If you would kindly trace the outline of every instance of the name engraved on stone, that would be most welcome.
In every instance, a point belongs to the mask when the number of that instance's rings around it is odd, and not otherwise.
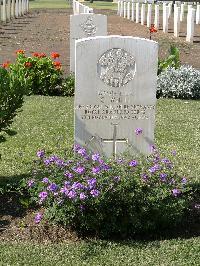
[[[100,105],[77,105],[75,109],[80,112],[80,115],[81,119],[86,120],[90,119],[97,120],[122,120],[133,119],[137,120],[144,119],[149,119],[152,109],[154,112],[155,108],[155,105],[131,105],[126,104],[110,105],[102,104]]]
[[[97,71],[100,78],[104,83],[112,87],[121,87],[129,83],[134,77],[136,69],[136,65],[134,57],[128,52],[123,49],[119,48],[114,48],[107,51],[102,55],[98,61],[97,66]]]
[[[91,36],[95,35],[96,31],[97,33],[97,28],[93,21],[92,17],[90,16],[91,17],[87,17],[86,21],[80,25],[80,26],[87,36],[87,37],[91,37]]]
[[[113,91],[98,91],[98,95],[100,99],[100,100],[103,104],[105,101],[106,100],[112,103],[121,103],[122,101],[122,94],[121,92],[117,92],[112,90]]]

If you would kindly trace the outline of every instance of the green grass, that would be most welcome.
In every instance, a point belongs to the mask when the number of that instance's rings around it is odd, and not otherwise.
[[[200,243],[199,238],[193,238],[185,240],[177,239],[160,241],[144,242],[132,241],[128,242],[124,242],[92,241],[87,242],[83,241],[78,243],[42,245],[36,244],[16,244],[6,243],[8,244],[0,243],[0,265],[41,266],[55,266],[53,265],[61,266],[65,265],[74,266],[82,265],[93,266],[107,266],[105,265],[114,266],[138,266],[136,265],[145,266],[192,266],[192,265],[196,266],[200,265],[199,259]]]
[[[30,1],[30,8],[69,8],[69,6],[68,1],[64,0],[32,0],[34,1]]]
[[[51,153],[60,153],[65,149],[70,148],[73,144],[73,98],[61,97],[54,97],[32,96],[26,98],[23,108],[23,111],[19,113],[11,127],[11,136],[4,134],[6,140],[0,144],[0,152],[2,159],[0,162],[0,178],[8,178],[23,175],[27,175],[35,156],[37,150],[43,148]],[[173,149],[177,149],[177,154],[176,161],[180,169],[186,176],[190,176],[193,180],[197,182],[200,174],[200,126],[199,121],[200,101],[188,101],[168,99],[159,99],[157,102],[155,138],[156,143],[167,156]]]

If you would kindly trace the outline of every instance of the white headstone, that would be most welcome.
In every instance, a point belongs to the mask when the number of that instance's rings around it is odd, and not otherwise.
[[[163,3],[163,32],[166,33],[168,32],[168,14],[169,10],[167,5],[165,4],[167,3]]]
[[[19,0],[16,0],[15,5],[15,17],[18,18],[19,16]]]
[[[91,151],[99,153],[108,157],[119,155],[124,152],[150,154],[150,145],[154,140],[155,109],[156,97],[157,63],[158,57],[158,43],[146,39],[142,39],[135,37],[109,36],[107,37],[98,37],[83,39],[76,42],[75,99],[75,143],[83,146],[87,146]],[[134,132],[142,128],[142,134],[138,135]]]
[[[123,16],[123,1],[120,1],[120,11],[119,15],[122,16]]]
[[[123,7],[124,11],[124,18],[126,18],[126,14],[127,6],[127,2],[122,3],[124,4],[124,9]]]
[[[75,40],[77,40],[83,38],[98,36],[106,36],[107,34],[107,17],[106,15],[96,14],[81,14],[79,15],[71,15],[70,18],[70,71],[73,72],[75,71]]]
[[[6,0],[3,0],[2,11],[2,22],[6,22],[7,18],[6,5]]]
[[[154,24],[156,29],[159,30],[159,4],[155,4],[155,13]]]
[[[184,19],[184,13],[185,5],[183,2],[181,5],[180,21],[182,22]]]
[[[10,21],[11,17],[11,0],[7,0],[7,20]]]
[[[142,4],[141,11],[141,25],[144,25],[145,23],[145,9],[146,5],[144,4]]]
[[[195,9],[192,8],[192,7],[188,10],[187,21],[187,30],[186,41],[189,42],[193,42],[194,32],[194,25],[195,13]]]
[[[131,20],[134,21],[135,19],[135,5],[134,0],[133,0],[131,4]]]
[[[130,19],[130,2],[128,2],[127,5],[127,19]]]
[[[140,16],[139,12],[140,14],[140,4],[138,3],[136,3],[136,23],[139,23]]]
[[[14,18],[15,16],[15,0],[12,0],[11,3],[11,18]]]
[[[148,4],[147,17],[147,27],[149,27],[150,29],[151,25],[151,19],[152,5],[150,4]]]
[[[174,35],[175,37],[179,37],[180,27],[180,7],[176,7],[176,9],[174,11]]]

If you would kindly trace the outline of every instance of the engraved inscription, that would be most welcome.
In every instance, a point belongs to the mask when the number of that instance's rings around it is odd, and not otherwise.
[[[87,36],[88,37],[95,35],[96,31],[97,33],[97,28],[93,21],[93,19],[90,15],[85,22],[80,25],[80,26]]]
[[[100,58],[97,65],[98,74],[101,80],[106,84],[112,87],[120,87],[125,85],[130,82],[134,78],[136,66],[135,60],[133,56],[128,52],[123,49],[119,48],[114,48],[105,52]]]
[[[88,104],[90,105],[77,105],[75,109],[80,112],[81,119],[86,120],[84,119],[91,120],[89,119],[98,120],[127,120],[132,119],[136,120],[145,119],[149,119],[151,115],[153,110],[155,110],[155,105],[141,105],[119,104],[109,104],[111,105],[101,104],[92,105]]]

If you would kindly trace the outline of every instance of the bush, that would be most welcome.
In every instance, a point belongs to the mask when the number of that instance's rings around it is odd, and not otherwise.
[[[15,75],[11,74],[4,68],[0,68],[0,132],[4,130],[9,129],[8,128],[12,122],[14,117],[16,116],[17,112],[22,105],[23,103],[23,96],[25,92],[24,90],[21,86],[20,81],[16,79]],[[4,63],[4,67],[8,67],[8,63]]]
[[[75,153],[75,157],[62,159],[57,156],[47,156],[43,150],[37,151],[38,160],[35,161],[36,165],[34,169],[32,178],[27,181],[29,191],[31,196],[31,200],[46,210],[42,212],[37,213],[35,217],[35,222],[38,223],[44,220],[64,225],[74,229],[81,234],[93,234],[100,237],[121,236],[131,236],[137,233],[148,233],[151,231],[160,230],[171,227],[180,223],[183,215],[188,206],[189,198],[186,194],[189,190],[187,183],[187,179],[177,174],[171,161],[166,158],[161,158],[157,150],[153,148],[154,150],[151,156],[142,158],[132,159],[125,158],[121,159],[107,159],[101,158],[99,154],[88,154],[86,150],[76,145],[74,148]]]
[[[167,69],[158,76],[157,85],[157,96],[160,97],[172,98],[187,99],[200,99],[200,71],[199,71],[195,69],[191,66],[182,66],[178,69],[172,68],[171,67]]]
[[[26,56],[23,50],[17,50],[17,55],[16,62],[10,65],[10,71],[20,82],[22,86],[29,89],[29,94],[33,94],[48,95],[52,96],[55,95],[62,95],[62,77],[63,73],[61,67],[61,63],[58,61],[53,61],[60,56],[58,53],[51,53],[51,57],[47,57],[45,53],[34,53],[32,57],[26,57]]]
[[[70,75],[63,81],[62,86],[63,96],[74,96],[75,80],[74,76],[72,74]]]

